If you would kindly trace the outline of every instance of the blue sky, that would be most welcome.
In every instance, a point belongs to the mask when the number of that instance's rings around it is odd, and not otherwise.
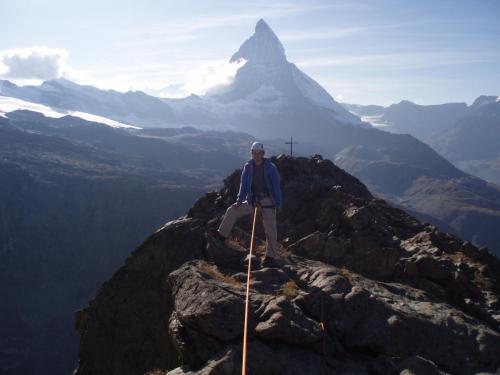
[[[143,90],[164,95],[182,96],[191,91],[202,95],[211,85],[230,81],[237,68],[228,64],[229,58],[252,33],[259,18],[264,18],[284,44],[288,59],[321,84],[336,100],[350,103],[387,105],[406,99],[421,104],[436,104],[446,102],[472,102],[479,94],[500,95],[500,1],[489,0],[473,1],[220,1],[59,1],[0,0],[0,77],[24,84],[62,76],[79,82],[122,91]]]

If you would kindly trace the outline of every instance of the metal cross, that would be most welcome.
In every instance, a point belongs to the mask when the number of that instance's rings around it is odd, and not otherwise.
[[[297,144],[299,142],[293,142],[293,139],[291,135],[290,140],[290,142],[285,142],[285,144],[290,144],[290,154],[292,157],[293,153],[293,144]]]

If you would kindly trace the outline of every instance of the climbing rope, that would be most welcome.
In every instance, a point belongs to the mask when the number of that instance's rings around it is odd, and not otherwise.
[[[324,299],[323,301],[324,296],[322,294],[321,297],[321,319],[319,325],[320,330],[322,333],[322,353],[321,366],[323,369],[326,368],[326,331],[324,321]]]
[[[254,209],[252,231],[251,237],[250,248],[248,258],[248,263],[247,282],[246,289],[245,312],[244,323],[243,342],[242,365],[242,375],[246,375],[247,344],[248,321],[249,305],[250,279],[251,273],[251,266],[253,245],[255,226],[256,218],[257,214],[257,210],[260,205],[256,204]]]

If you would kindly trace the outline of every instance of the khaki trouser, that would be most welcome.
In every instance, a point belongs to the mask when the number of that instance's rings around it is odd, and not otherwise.
[[[263,225],[267,241],[266,252],[266,256],[275,257],[276,255],[277,237],[276,214],[276,208],[261,208]],[[218,229],[223,236],[228,237],[235,222],[240,217],[248,214],[252,214],[254,208],[245,200],[241,205],[237,206],[234,204],[229,206]],[[274,204],[269,196],[260,199],[261,206],[265,206]]]

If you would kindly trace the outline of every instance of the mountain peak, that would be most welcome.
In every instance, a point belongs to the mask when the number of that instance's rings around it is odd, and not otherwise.
[[[404,106],[413,106],[417,105],[417,104],[411,101],[404,99],[400,101],[397,105]]]
[[[264,19],[260,18],[255,27],[255,31],[256,33],[269,32],[273,33],[272,29],[269,26],[264,20]]]
[[[472,108],[476,108],[493,103],[499,102],[499,96],[485,95],[479,95],[481,96],[477,97],[470,107]]]
[[[63,77],[57,77],[59,78],[54,78],[47,80],[46,80],[39,86],[42,87],[47,87],[58,86],[72,89],[76,89],[83,86],[79,84]]]
[[[284,47],[279,39],[267,23],[261,18],[256,25],[254,34],[242,44],[238,51],[231,57],[230,62],[234,62],[242,58],[252,62],[265,64],[286,62],[286,57]]]
[[[18,86],[14,83],[8,80],[0,80],[0,87],[15,87]]]

